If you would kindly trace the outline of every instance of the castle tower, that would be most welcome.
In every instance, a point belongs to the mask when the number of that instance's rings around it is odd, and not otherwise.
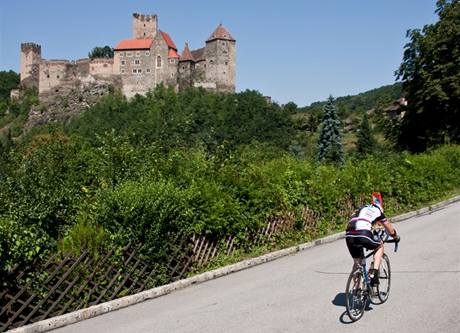
[[[235,92],[236,53],[236,41],[226,29],[220,24],[206,41],[205,51],[206,65],[206,81],[216,83],[216,91]]]
[[[187,42],[185,46],[179,60],[179,86],[181,90],[188,88],[192,86],[192,76],[194,68],[194,59],[191,53]]]
[[[157,33],[158,21],[157,15],[147,15],[135,13],[133,15],[133,39],[140,39],[155,38]]]
[[[20,75],[21,85],[27,88],[38,88],[39,84],[39,67],[41,60],[41,46],[37,44],[33,43],[22,43],[21,46],[20,71]]]

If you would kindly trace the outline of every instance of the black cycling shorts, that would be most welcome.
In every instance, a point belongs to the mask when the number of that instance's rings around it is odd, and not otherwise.
[[[381,243],[380,241],[374,239],[372,234],[369,230],[369,233],[360,233],[346,232],[346,242],[348,249],[350,253],[353,258],[360,258],[364,257],[364,248],[369,250],[373,250],[379,247]]]

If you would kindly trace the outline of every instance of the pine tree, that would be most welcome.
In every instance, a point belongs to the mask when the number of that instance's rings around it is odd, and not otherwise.
[[[373,137],[371,129],[369,123],[367,114],[365,113],[358,129],[357,134],[357,146],[356,144],[357,151],[360,155],[364,155],[370,153],[376,146],[376,142],[374,137]]]
[[[341,129],[342,125],[338,115],[337,109],[334,104],[334,100],[332,96],[329,96],[328,100],[324,108],[324,114],[321,123],[320,135],[317,147],[317,158],[318,162],[326,162],[340,164],[344,163],[344,153],[341,141],[342,134]]]

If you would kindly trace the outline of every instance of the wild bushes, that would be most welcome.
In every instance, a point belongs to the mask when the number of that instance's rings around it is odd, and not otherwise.
[[[298,221],[305,205],[319,216],[316,235],[341,228],[347,211],[363,203],[373,190],[382,192],[386,209],[389,215],[414,208],[460,187],[460,146],[445,146],[420,155],[388,153],[382,155],[348,160],[343,166],[319,165],[307,158],[297,158],[287,152],[291,139],[287,117],[277,105],[268,105],[260,94],[248,92],[220,96],[194,90],[179,95],[161,87],[151,94],[128,101],[119,96],[109,96],[96,107],[65,128],[34,135],[7,153],[0,170],[0,271],[7,271],[14,264],[27,264],[46,250],[79,253],[86,249],[96,253],[109,247],[116,248],[130,242],[142,245],[151,261],[163,261],[174,252],[181,240],[199,234],[217,240],[233,235],[241,245],[247,244],[248,234],[260,228],[271,217],[294,212]]]

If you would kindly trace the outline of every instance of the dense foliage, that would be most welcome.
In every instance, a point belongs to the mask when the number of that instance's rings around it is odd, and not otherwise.
[[[48,252],[68,251],[78,253],[85,249],[97,253],[105,248],[118,248],[129,241],[145,245],[144,252],[152,262],[161,263],[176,249],[178,237],[190,237],[193,232],[218,240],[233,234],[241,245],[246,244],[249,231],[257,229],[271,217],[292,212],[299,218],[302,208],[307,206],[319,214],[316,235],[340,228],[345,217],[341,214],[351,205],[359,205],[361,198],[376,189],[383,193],[390,214],[402,207],[406,209],[441,196],[460,186],[460,150],[458,146],[449,146],[418,156],[395,154],[362,157],[356,161],[351,156],[340,169],[332,165],[318,165],[308,157],[297,157],[290,152],[293,128],[290,115],[275,104],[268,104],[262,95],[251,91],[235,94],[219,95],[193,90],[178,94],[161,86],[146,97],[137,97],[129,101],[118,95],[105,97],[92,109],[67,125],[37,129],[10,148],[0,166],[0,272],[5,272],[18,265],[22,267]]]
[[[397,73],[403,84],[403,88],[407,95],[408,103],[407,111],[398,130],[398,141],[401,146],[416,151],[424,151],[426,147],[445,142],[460,142],[460,2],[456,0],[438,0],[437,5],[437,12],[440,20],[434,24],[426,25],[421,29],[409,30],[407,35],[411,40],[405,47],[403,62]]]
[[[402,93],[402,83],[395,83],[395,84],[373,89],[366,92],[351,96],[339,97],[335,99],[335,104],[339,112],[340,117],[344,119],[352,115],[356,115],[361,116],[366,111],[382,109],[386,108],[394,101],[400,98]],[[298,109],[300,112],[312,115],[311,123],[319,125],[322,113],[327,101],[322,101],[313,103],[309,106]]]
[[[11,71],[0,71],[0,101],[6,101],[10,96],[10,91],[13,89],[18,88],[19,84],[19,76],[16,72],[9,70]]]

